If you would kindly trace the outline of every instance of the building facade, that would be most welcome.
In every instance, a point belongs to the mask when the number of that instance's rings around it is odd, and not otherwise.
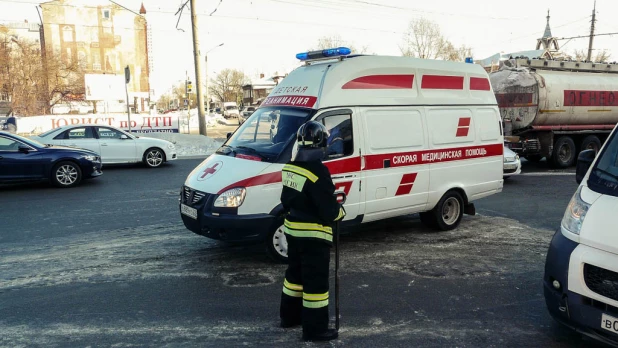
[[[148,111],[150,102],[150,91],[149,76],[150,72],[149,51],[150,43],[145,9],[143,5],[138,14],[106,0],[53,0],[41,4],[42,11],[45,52],[48,57],[52,56],[69,64],[77,63],[81,72],[85,74],[107,74],[124,76],[125,67],[128,66],[131,72],[131,80],[128,85],[129,95],[129,103],[137,112]],[[85,95],[89,86],[84,85]]]

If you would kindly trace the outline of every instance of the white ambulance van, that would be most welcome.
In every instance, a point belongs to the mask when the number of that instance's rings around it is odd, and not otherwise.
[[[615,219],[618,212],[618,131],[616,127],[596,157],[594,150],[583,151],[578,157],[576,178],[580,185],[568,205],[562,221],[551,242],[546,259],[544,279],[544,291],[546,304],[550,313],[557,321],[582,333],[613,346],[618,346],[618,224]]]
[[[328,149],[324,162],[331,172],[336,189],[347,194],[345,224],[361,223],[420,212],[423,223],[442,230],[449,230],[458,226],[464,213],[474,214],[473,201],[503,191],[503,137],[498,107],[487,74],[481,66],[467,63],[384,56],[351,56],[345,47],[296,55],[306,63],[290,73],[270,94],[250,117],[222,146],[189,174],[181,191],[180,211],[185,227],[198,234],[225,241],[265,241],[271,255],[280,260],[287,259],[287,245],[282,227],[283,211],[280,203],[282,166],[290,160],[298,127],[310,119],[322,122],[330,132]]]

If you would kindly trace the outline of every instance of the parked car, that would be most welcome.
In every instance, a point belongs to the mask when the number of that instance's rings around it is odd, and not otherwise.
[[[226,118],[239,117],[240,113],[240,112],[236,103],[234,102],[225,102],[224,105],[223,116]]]
[[[512,175],[516,175],[521,173],[521,161],[519,155],[506,146],[504,146],[504,154],[503,177],[506,178],[510,177]]]
[[[238,118],[238,122],[240,126],[241,125],[254,113],[256,109],[257,108],[253,106],[249,106],[247,107],[243,107],[243,108],[240,112],[240,114]]]
[[[152,168],[161,166],[164,162],[177,159],[177,155],[174,144],[166,140],[137,136],[114,127],[101,125],[74,124],[51,130],[33,138],[42,143],[47,144],[68,146],[87,149],[100,154],[103,164],[137,163],[141,162]]]
[[[65,188],[76,186],[85,178],[92,178],[102,175],[100,156],[94,152],[87,150],[65,147],[44,145],[36,141],[0,130],[0,184],[34,181],[50,181],[54,186]]]

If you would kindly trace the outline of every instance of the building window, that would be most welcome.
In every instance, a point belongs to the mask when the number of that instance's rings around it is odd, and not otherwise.
[[[102,13],[103,13],[103,18],[109,20],[111,16],[111,13],[109,9],[104,9]]]
[[[63,29],[63,41],[66,42],[72,42],[73,40],[73,28],[69,26],[64,26]]]

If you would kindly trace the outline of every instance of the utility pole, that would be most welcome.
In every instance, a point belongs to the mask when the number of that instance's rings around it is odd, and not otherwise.
[[[596,9],[596,0],[595,0],[592,14],[591,29],[589,41],[589,44],[587,57],[587,61],[591,61],[592,52],[593,48],[593,42],[595,25]]]
[[[205,136],[207,135],[204,105],[204,98],[202,91],[201,56],[199,48],[198,18],[196,11],[196,0],[190,0],[192,27],[193,38],[194,54],[195,76],[196,80],[197,104],[199,124],[199,130],[200,134]]]

